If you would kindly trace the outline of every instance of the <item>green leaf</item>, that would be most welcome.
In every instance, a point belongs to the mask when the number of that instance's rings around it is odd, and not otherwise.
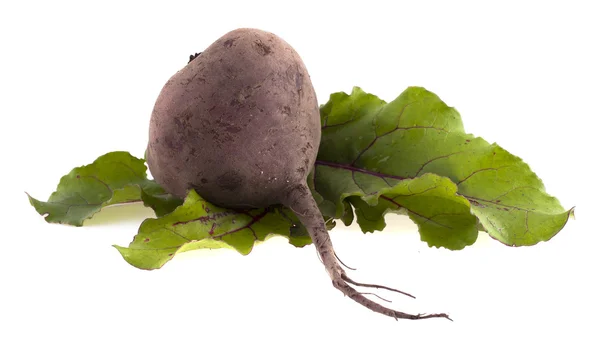
[[[29,201],[40,215],[45,215],[45,221],[82,226],[85,219],[90,218],[104,207],[110,205],[135,202],[144,200],[146,205],[150,206],[160,215],[173,210],[181,201],[164,192],[154,181],[148,179],[146,175],[146,167],[143,160],[135,157],[126,152],[112,152],[99,157],[91,164],[73,169],[70,173],[62,177],[55,192],[51,195],[46,203],[29,196]]]
[[[470,205],[467,199],[456,194],[456,186],[448,179],[432,174],[425,174],[418,178],[409,180],[404,180],[392,187],[383,188],[377,192],[378,199],[358,195],[347,197],[356,210],[357,220],[364,232],[371,232],[377,230],[383,230],[385,223],[383,216],[388,212],[406,213],[418,225],[422,240],[427,242],[429,246],[444,247],[455,250],[461,249],[476,242],[478,234],[476,217],[470,213]],[[370,205],[366,202],[374,203],[377,205]]]
[[[160,217],[170,213],[183,203],[183,200],[165,192],[154,180],[148,180],[141,193],[141,198],[145,206],[149,207],[153,209],[157,217]]]
[[[307,234],[292,229],[293,221],[289,211],[282,212],[280,207],[273,207],[266,209],[257,209],[245,211],[237,211],[218,207],[203,199],[192,189],[182,205],[178,207],[171,213],[156,219],[146,219],[139,228],[138,233],[128,247],[115,246],[127,262],[136,267],[143,269],[156,269],[161,267],[178,253],[204,248],[231,248],[245,255],[249,253],[257,241],[263,241],[274,235],[279,235],[287,237],[293,245],[302,246],[311,242]]]
[[[328,215],[337,218],[347,215],[344,201],[348,201],[355,207],[358,223],[365,232],[384,228],[383,215],[389,211],[401,212],[406,208],[410,217],[418,224],[422,239],[432,245],[458,249],[475,241],[476,235],[473,231],[478,222],[465,216],[467,209],[476,216],[481,224],[492,237],[508,245],[532,245],[549,239],[561,230],[571,213],[563,208],[557,199],[547,194],[541,181],[521,159],[509,153],[497,145],[465,133],[459,113],[453,108],[449,107],[434,94],[420,87],[411,87],[389,104],[355,87],[351,95],[340,93],[333,94],[330,101],[321,107],[322,139],[313,177],[313,186],[320,196],[319,207]],[[406,195],[406,191],[416,194],[409,199],[395,200],[393,205],[387,198],[389,190]],[[414,185],[430,188],[425,192],[413,189]],[[438,180],[424,174],[437,174]]]

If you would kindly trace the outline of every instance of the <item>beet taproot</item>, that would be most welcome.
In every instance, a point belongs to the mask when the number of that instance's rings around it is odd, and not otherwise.
[[[308,231],[334,286],[352,299],[372,310],[396,318],[419,319],[433,317],[447,317],[446,314],[412,315],[389,309],[369,299],[348,284],[394,290],[381,286],[357,283],[348,277],[338,261],[322,216],[307,185],[307,177],[314,165],[321,137],[319,106],[307,69],[296,51],[282,39],[271,33],[255,29],[237,29],[221,37],[201,53],[190,56],[190,62],[167,81],[159,95],[151,116],[147,160],[150,171],[155,180],[170,193],[183,198],[191,188],[210,203],[233,209],[262,208],[277,204],[290,207]]]

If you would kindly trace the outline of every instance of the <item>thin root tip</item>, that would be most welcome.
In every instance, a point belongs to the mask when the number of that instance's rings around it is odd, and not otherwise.
[[[438,313],[436,314],[428,314],[430,315],[420,314],[418,315],[418,319],[439,318],[444,318],[448,320],[453,321],[449,316],[448,314],[444,313]]]

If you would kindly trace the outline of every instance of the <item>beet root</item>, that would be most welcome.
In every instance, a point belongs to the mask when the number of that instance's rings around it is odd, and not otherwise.
[[[191,56],[190,62],[167,82],[156,101],[151,118],[147,154],[148,166],[155,180],[170,193],[183,198],[191,188],[205,199],[220,206],[235,209],[262,208],[281,203],[293,210],[309,233],[334,286],[347,296],[371,310],[396,318],[418,319],[434,317],[447,317],[447,314],[413,315],[389,309],[369,299],[350,285],[392,289],[381,286],[357,283],[348,277],[338,261],[322,216],[307,185],[307,176],[314,165],[320,141],[321,129],[318,103],[310,78],[302,60],[292,47],[274,34],[254,29],[237,29],[220,38],[200,54]]]

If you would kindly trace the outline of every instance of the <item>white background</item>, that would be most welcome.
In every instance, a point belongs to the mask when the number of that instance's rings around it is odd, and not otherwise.
[[[598,347],[598,251],[597,198],[599,67],[599,13],[593,1],[473,3],[412,1],[279,2],[268,4],[257,0],[241,2],[209,1],[119,2],[7,1],[0,6],[1,203],[0,279],[0,347],[228,347],[384,346],[540,347],[545,346]],[[255,27],[274,32],[293,45],[303,58],[322,104],[331,92],[349,91],[356,85],[389,101],[411,85],[425,86],[461,112],[467,130],[501,146],[524,159],[567,208],[576,205],[576,217],[552,241],[529,248],[509,248],[482,234],[476,245],[459,252],[431,249],[421,242],[415,226],[403,217],[391,217],[386,232],[364,235],[355,228],[338,228],[331,234],[338,253],[346,263],[358,268],[353,277],[397,287],[417,295],[417,300],[386,294],[396,308],[409,312],[449,312],[454,320],[398,321],[368,311],[339,294],[332,286],[312,246],[297,250],[282,239],[270,239],[244,258],[230,250],[189,252],[176,258],[159,271],[141,271],[125,263],[111,244],[128,245],[142,220],[153,213],[140,205],[106,209],[80,228],[48,224],[29,206],[24,190],[43,200],[53,191],[60,177],[76,166],[87,164],[108,151],[125,150],[142,157],[147,140],[147,126],[154,102],[165,81],[186,63],[189,55],[202,50],[227,31],[240,27]]]

